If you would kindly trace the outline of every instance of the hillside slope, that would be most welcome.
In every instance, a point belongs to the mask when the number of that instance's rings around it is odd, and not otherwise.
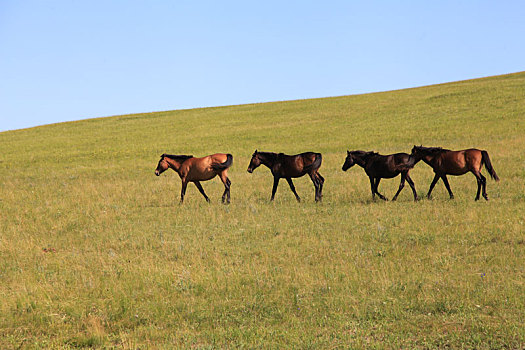
[[[0,325],[0,347],[70,347],[99,346],[272,347],[377,347],[432,348],[436,347],[517,348],[525,346],[525,219],[525,72],[397,91],[352,96],[164,112],[85,120],[0,133]],[[437,184],[432,201],[411,202],[411,191],[406,187],[396,203],[372,202],[367,178],[360,167],[341,172],[347,149],[375,150],[381,153],[409,152],[414,144],[458,149],[475,147],[487,150],[502,182],[487,181],[488,201],[474,202],[476,179],[470,174],[449,179],[457,199],[450,201],[441,182]],[[221,206],[222,183],[217,179],[202,184],[213,203],[207,204],[193,185],[188,187],[184,206],[178,204],[180,180],[171,170],[158,178],[153,174],[161,153],[202,155],[218,152],[232,152],[232,204]],[[323,204],[313,203],[313,186],[307,177],[294,181],[303,201],[297,204],[285,181],[280,184],[274,204],[269,202],[273,177],[263,166],[250,175],[246,171],[253,150],[295,153],[311,150],[323,153],[321,172],[326,179]],[[422,162],[411,173],[420,194],[426,194],[433,172]],[[380,191],[391,198],[397,188],[399,179],[381,181]]]

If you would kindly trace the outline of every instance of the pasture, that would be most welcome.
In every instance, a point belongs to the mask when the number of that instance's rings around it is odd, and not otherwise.
[[[92,347],[142,348],[377,348],[524,348],[525,340],[525,73],[506,75],[397,91],[352,96],[141,114],[86,120],[0,133],[0,348],[69,348]],[[342,169],[347,150],[374,150],[382,154],[409,152],[414,144],[459,149],[474,147],[487,150],[501,181],[487,180],[488,201],[475,202],[476,180],[472,174],[448,178],[456,199],[451,202],[441,180],[433,190],[433,200],[414,201],[407,185],[396,202],[372,201],[368,177],[358,165],[343,173]],[[231,153],[231,205],[220,204],[224,187],[218,178],[201,183],[212,202],[208,204],[192,183],[188,185],[184,205],[179,205],[181,181],[171,169],[156,178],[154,171],[162,153],[205,155],[218,152]],[[322,203],[315,204],[313,183],[307,176],[293,181],[303,202],[297,203],[286,182],[282,180],[273,203],[269,202],[273,179],[266,166],[246,173],[254,149],[292,154],[308,151],[322,152],[323,161],[320,172],[325,178]],[[420,197],[424,197],[433,177],[432,170],[421,161],[410,173]],[[399,184],[399,177],[381,182],[379,190],[391,200]]]

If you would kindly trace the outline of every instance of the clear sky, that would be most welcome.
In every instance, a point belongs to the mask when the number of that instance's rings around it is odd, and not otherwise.
[[[442,0],[438,1],[303,1],[267,0],[263,1],[135,0],[55,0],[0,0],[0,131],[58,122],[122,114],[248,103],[345,95],[404,88],[521,71],[525,70],[525,1]]]

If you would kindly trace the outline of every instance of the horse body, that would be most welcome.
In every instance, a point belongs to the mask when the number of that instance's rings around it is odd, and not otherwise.
[[[274,182],[271,199],[273,202],[278,184],[281,178],[285,178],[296,198],[300,203],[300,198],[297,194],[291,178],[297,178],[308,174],[313,182],[315,189],[315,201],[320,201],[322,198],[322,189],[324,182],[324,178],[319,174],[318,170],[321,165],[322,157],[321,153],[307,152],[295,155],[287,155],[283,153],[263,152],[259,152],[256,150],[253,155],[247,170],[250,174],[262,164],[268,167],[274,177]]]
[[[439,172],[449,175],[457,176],[462,175],[470,171],[481,171],[482,163],[481,151],[477,149],[470,149],[455,151],[447,150],[443,149],[440,156],[436,156],[428,155],[423,157],[423,161]]]
[[[318,153],[309,152],[296,155],[288,155],[281,153],[277,154],[276,161],[273,165],[271,169],[273,175],[278,176],[282,178],[296,178],[304,176],[307,172],[307,166],[313,164],[317,156],[321,155]]]
[[[395,201],[403,188],[405,180],[409,183],[414,196],[414,200],[418,200],[417,193],[413,182],[409,175],[409,171],[413,168],[417,161],[416,159],[405,153],[399,153],[388,155],[381,155],[375,152],[355,151],[347,151],[347,157],[342,168],[344,172],[356,163],[364,169],[370,180],[372,195],[374,200],[376,193],[383,201],[388,199],[378,192],[378,186],[382,178],[393,178],[401,174],[401,181],[398,190],[392,200]]]
[[[227,155],[219,153],[220,154],[214,154],[199,158],[190,158],[183,162],[178,172],[181,179],[185,177],[189,182],[198,181],[206,181],[212,179],[219,174],[213,166],[215,164],[219,164],[223,163],[227,161]]]
[[[414,146],[411,155],[422,160],[433,169],[435,175],[428,192],[427,198],[431,198],[431,193],[437,181],[441,178],[443,181],[451,199],[455,198],[449,185],[446,175],[460,176],[469,172],[472,172],[476,178],[478,186],[477,193],[475,200],[479,200],[480,191],[486,200],[489,200],[486,191],[486,178],[480,173],[484,164],[492,178],[498,181],[499,179],[493,168],[488,154],[486,151],[473,148],[469,149],[454,151],[437,147],[432,147]]]
[[[209,199],[205,193],[200,182],[210,180],[219,175],[225,187],[225,190],[222,197],[222,202],[230,203],[230,190],[231,182],[227,175],[228,168],[232,165],[233,157],[231,154],[216,153],[205,157],[197,158],[190,155],[176,155],[162,154],[155,173],[158,176],[167,169],[170,168],[177,172],[180,177],[182,182],[181,197],[181,203],[183,202],[187,185],[189,182],[193,182],[208,203]]]
[[[393,178],[399,175],[404,167],[402,166],[408,163],[409,155],[405,153],[395,153],[397,154],[385,155],[375,154],[365,166],[364,168],[367,175],[375,177],[379,176],[383,178]]]

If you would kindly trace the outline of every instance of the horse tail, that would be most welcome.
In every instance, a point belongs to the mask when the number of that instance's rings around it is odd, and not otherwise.
[[[410,154],[408,154],[408,158],[405,160],[400,161],[399,163],[395,164],[394,169],[396,171],[402,172],[407,171],[407,172],[414,168],[418,162],[419,160],[415,159],[417,158],[415,157]]]
[[[231,154],[227,154],[227,159],[225,162],[221,163],[215,163],[211,165],[214,170],[219,171],[229,168],[232,165],[233,161],[233,157]]]
[[[319,168],[320,168],[322,161],[322,155],[319,153],[314,153],[314,154],[316,157],[314,161],[311,164],[304,167],[304,171],[308,173],[309,172],[312,170],[316,170]]]
[[[407,171],[409,171],[414,168],[414,165],[404,164],[402,164],[395,167],[395,170],[402,172]]]
[[[395,170],[402,172],[404,171],[408,171],[414,168],[416,166],[415,165],[420,161],[411,155],[408,155],[408,158],[406,162],[400,163],[395,166]]]
[[[481,151],[482,155],[482,163],[484,163],[486,168],[490,175],[495,181],[499,181],[499,178],[496,173],[492,165],[487,151],[483,150]]]

